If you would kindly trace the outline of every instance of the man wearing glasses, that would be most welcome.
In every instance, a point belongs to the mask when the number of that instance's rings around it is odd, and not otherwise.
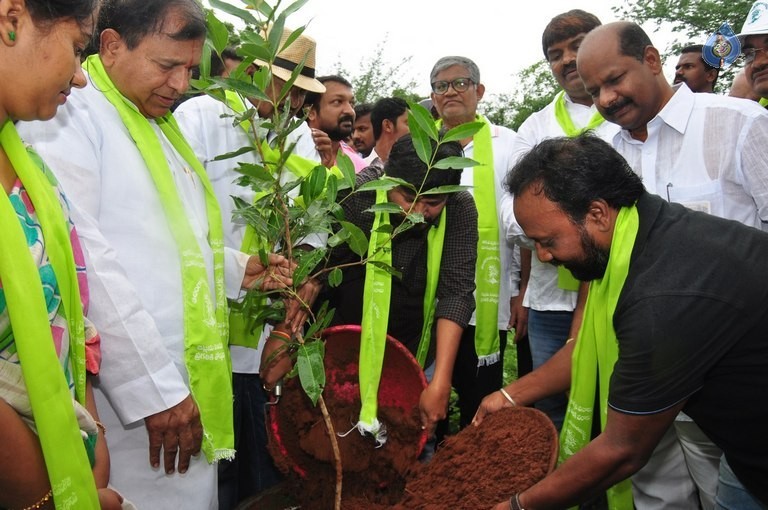
[[[442,129],[450,129],[466,123],[478,121],[484,124],[483,128],[472,137],[462,140],[465,156],[476,160],[480,165],[462,170],[461,185],[468,185],[478,207],[478,256],[475,273],[476,293],[476,310],[462,336],[452,376],[452,384],[457,393],[461,428],[470,423],[483,397],[501,388],[503,372],[503,353],[507,342],[506,331],[509,324],[513,324],[520,335],[525,334],[524,317],[517,314],[510,321],[510,298],[517,295],[519,276],[519,249],[507,244],[505,231],[502,227],[501,199],[503,195],[502,182],[508,171],[514,164],[512,149],[516,134],[508,128],[491,124],[485,117],[478,115],[477,107],[485,92],[477,65],[469,58],[458,56],[446,56],[437,61],[430,73],[431,99],[439,115],[438,123]]]
[[[763,106],[768,106],[768,56],[766,52],[768,48],[768,2],[758,0],[753,5],[748,14],[741,32],[738,36],[742,45],[742,55],[745,65],[745,72],[754,92],[761,98],[759,103]]]

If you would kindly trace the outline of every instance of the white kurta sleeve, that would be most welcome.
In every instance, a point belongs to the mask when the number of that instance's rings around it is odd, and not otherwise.
[[[109,207],[110,203],[102,203],[101,178],[102,166],[120,158],[120,154],[102,154],[103,133],[83,104],[75,116],[71,113],[78,108],[69,102],[52,121],[20,123],[19,130],[23,138],[35,147],[59,180],[72,206],[72,215],[86,255],[90,300],[89,318],[96,325],[101,337],[102,361],[99,384],[124,424],[128,424],[176,405],[190,394],[185,381],[169,355],[161,335],[152,317],[144,308],[138,295],[122,267],[115,251],[101,232],[98,219],[102,207]]]

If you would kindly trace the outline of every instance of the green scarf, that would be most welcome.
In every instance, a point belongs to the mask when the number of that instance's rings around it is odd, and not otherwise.
[[[483,116],[476,116],[475,120],[485,125],[473,136],[473,158],[480,165],[473,167],[473,194],[478,213],[478,237],[476,271],[475,349],[478,359],[478,367],[495,364],[500,361],[500,342],[498,322],[498,311],[501,273],[498,216],[496,206],[496,186],[491,129],[490,123]],[[437,120],[438,130],[442,125],[442,120]]]
[[[229,315],[229,345],[236,345],[256,349],[258,345],[263,329],[263,324],[250,325],[248,320],[240,310],[231,309]],[[286,168],[297,177],[306,177],[319,164],[295,154],[291,154],[285,162]],[[240,251],[250,254],[256,254],[262,249],[270,249],[263,240],[259,238],[251,225],[246,225],[245,231]],[[280,163],[280,152],[269,145],[266,139],[261,142],[261,153],[264,158],[264,164],[269,168],[274,168]],[[225,90],[225,103],[234,113],[243,114],[246,110],[246,106],[241,96],[233,91]],[[252,129],[252,123],[248,120],[244,120],[239,125],[249,137],[254,136]],[[254,202],[263,197],[267,192],[261,192],[254,195]],[[267,306],[267,301],[264,297],[261,302],[262,306]]]
[[[555,117],[559,125],[567,137],[574,137],[597,127],[603,123],[604,119],[599,112],[595,112],[585,127],[581,128],[576,127],[567,110],[565,99],[565,91],[561,91],[557,96],[555,100]],[[565,290],[576,291],[578,290],[580,283],[564,266],[558,266],[558,287]]]
[[[369,241],[368,262],[365,266],[365,274],[359,362],[359,380],[362,406],[357,426],[361,434],[366,432],[374,435],[378,444],[382,446],[386,441],[386,431],[377,419],[377,398],[386,342],[391,296],[391,274],[372,262],[377,262],[391,266],[392,259],[390,234],[381,231],[383,226],[389,225],[389,213],[376,212]],[[417,353],[418,362],[423,367],[430,344],[432,326],[434,319],[436,294],[447,221],[444,208],[437,226],[429,229],[427,236],[428,243],[427,254],[427,282],[424,299],[423,324],[421,337]],[[376,204],[388,203],[386,190],[376,190]]]
[[[199,177],[204,189],[209,231],[208,239],[214,255],[214,276],[216,303],[211,302],[207,275],[201,251],[190,225],[188,216],[179,195],[161,144],[149,121],[117,89],[106,72],[98,55],[92,55],[84,64],[94,84],[117,110],[143,158],[157,189],[179,252],[182,277],[185,343],[185,363],[188,371],[191,391],[199,409],[204,430],[202,449],[209,462],[234,458],[231,369],[228,349],[227,310],[224,279],[223,229],[217,201],[204,169],[185,140],[171,113],[156,119],[157,124],[173,146]]]
[[[570,397],[560,439],[560,462],[564,461],[587,444],[590,440],[594,410],[595,394],[599,394],[601,430],[605,428],[610,378],[619,353],[617,336],[613,326],[613,315],[629,270],[630,259],[639,225],[638,209],[634,206],[621,209],[616,220],[607,269],[602,278],[591,282],[579,336],[573,353]],[[630,480],[624,480],[607,491],[610,510],[632,510],[633,504]],[[599,389],[596,383],[599,375]]]
[[[473,137],[473,157],[480,165],[473,167],[473,193],[478,212],[478,235],[476,274],[476,311],[475,348],[478,359],[478,367],[495,364],[500,361],[500,342],[498,322],[499,291],[501,274],[498,217],[496,206],[496,186],[491,131],[491,126],[485,118],[478,116],[476,120],[485,124]]]
[[[0,229],[3,233],[3,241],[0,245],[0,274],[21,367],[57,508],[100,509],[96,487],[73,407],[72,397],[54,346],[45,299],[38,268],[30,255],[27,240],[8,196],[4,192],[0,201]],[[67,221],[53,187],[53,177],[43,173],[32,160],[11,121],[7,120],[0,131],[0,143],[32,201],[45,239],[45,248],[56,278],[68,324],[70,348],[69,356],[77,400],[85,406],[85,333],[82,305]]]

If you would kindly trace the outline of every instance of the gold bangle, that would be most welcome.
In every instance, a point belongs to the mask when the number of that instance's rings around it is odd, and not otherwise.
[[[572,338],[568,338],[565,343],[566,345],[574,341],[575,341],[575,337],[570,337]]]
[[[270,333],[269,336],[274,336],[283,340],[287,342],[291,342],[291,337],[288,333],[281,331],[273,329]]]
[[[503,387],[499,389],[499,390],[504,397],[508,401],[513,405],[511,406],[517,406],[516,402],[514,400],[504,388]]]
[[[100,431],[101,431],[103,435],[106,435],[106,429],[105,425],[101,422],[99,421],[95,421],[95,424]]]
[[[24,508],[20,510],[36,510],[42,508],[52,497],[52,489],[48,489],[50,490],[44,495],[42,499],[31,505]]]

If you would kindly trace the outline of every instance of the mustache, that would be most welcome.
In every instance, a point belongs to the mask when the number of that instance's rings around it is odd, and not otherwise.
[[[577,71],[576,70],[577,67],[575,62],[572,62],[572,63],[565,65],[562,70],[561,74],[564,78],[569,72],[573,71]]]
[[[752,67],[750,76],[753,76],[758,73],[761,72],[767,68],[768,68],[768,65],[765,65],[765,64],[758,67],[753,65]]]
[[[355,118],[354,116],[345,114],[339,117],[339,123],[348,121],[350,122],[354,122]]]
[[[621,109],[632,102],[628,99],[621,99],[623,100],[618,100],[612,104],[605,108],[605,115],[611,116]]]

